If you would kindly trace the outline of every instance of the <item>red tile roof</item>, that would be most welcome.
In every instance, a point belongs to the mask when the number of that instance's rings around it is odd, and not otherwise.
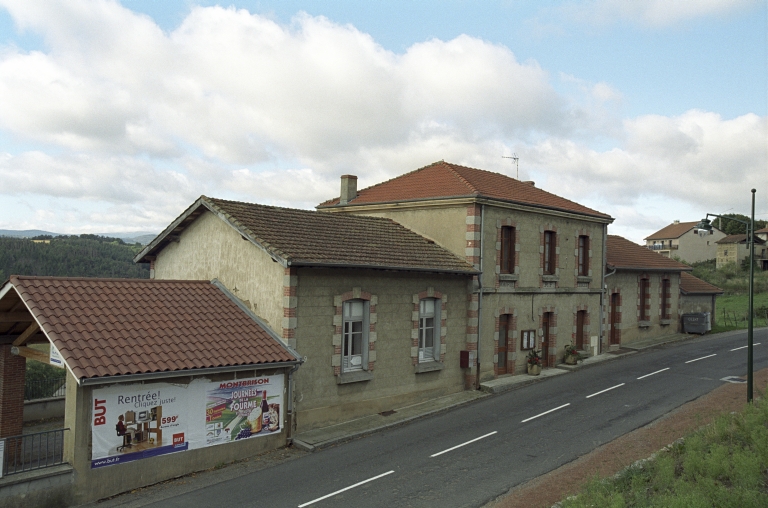
[[[683,222],[681,223],[674,223],[667,226],[647,237],[645,240],[673,239],[678,238],[695,227],[699,222]]]
[[[559,210],[613,220],[610,216],[540,189],[531,184],[514,179],[501,174],[440,161],[376,185],[358,191],[357,196],[345,206],[460,197],[486,198],[555,210]],[[335,206],[339,206],[339,197],[317,205],[319,209]]]
[[[685,294],[724,294],[723,290],[705,281],[685,272],[681,272],[680,290]]]
[[[689,271],[693,269],[689,266],[656,253],[643,246],[634,243],[622,237],[614,235],[608,235],[607,240],[607,265],[611,269],[665,271]]]
[[[50,341],[58,348],[64,361],[78,379],[106,378],[125,375],[170,372],[184,374],[185,370],[269,364],[281,362],[297,362],[298,358],[218,286],[208,281],[191,281],[39,277],[11,276],[9,283]]]
[[[729,235],[714,243],[719,244],[747,244],[747,234],[736,234],[734,235]],[[754,235],[754,243],[763,245],[765,241],[758,237]]]
[[[284,208],[210,198],[203,196],[136,257],[136,261],[146,261],[145,257],[162,249],[171,237],[176,237],[201,211],[210,210],[237,229],[241,234],[260,246],[286,266],[324,266],[396,269],[414,271],[453,273],[477,273],[473,266],[451,252],[390,219]]]

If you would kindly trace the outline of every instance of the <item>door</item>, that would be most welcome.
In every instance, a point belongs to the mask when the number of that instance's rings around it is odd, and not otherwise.
[[[611,303],[610,322],[611,326],[610,339],[610,345],[618,345],[620,342],[620,338],[618,326],[619,324],[619,314],[618,309],[620,301],[619,298],[620,297],[619,293],[612,293],[611,296]]]
[[[498,350],[497,373],[498,375],[507,374],[507,364],[509,345],[509,315],[501,315],[499,318],[499,329]]]
[[[575,345],[576,349],[580,351],[584,349],[584,327],[585,323],[586,311],[578,311],[576,318],[576,330]]]
[[[548,353],[550,337],[550,326],[552,318],[552,313],[544,313],[542,320],[542,326],[543,330],[542,341],[541,353],[542,357],[542,367],[548,367],[549,354]]]

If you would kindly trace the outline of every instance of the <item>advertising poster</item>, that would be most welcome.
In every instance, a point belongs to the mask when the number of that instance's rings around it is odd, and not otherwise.
[[[112,385],[92,390],[92,468],[108,466],[143,459],[150,457],[279,433],[283,427],[283,374],[218,382],[198,378],[188,385],[164,383],[152,383],[125,385]]]
[[[282,426],[282,414],[283,376],[278,376],[217,383],[210,383],[206,398],[206,445],[218,444],[281,432]]]

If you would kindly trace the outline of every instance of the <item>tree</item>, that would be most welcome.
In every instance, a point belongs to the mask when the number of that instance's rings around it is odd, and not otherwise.
[[[748,216],[740,214],[722,214],[723,219],[717,218],[714,219],[712,225],[728,235],[746,234],[746,224],[737,221],[737,220],[749,223],[751,219]],[[762,220],[755,220],[755,231],[764,228],[768,225],[768,221]],[[736,220],[729,220],[725,218],[738,219]]]

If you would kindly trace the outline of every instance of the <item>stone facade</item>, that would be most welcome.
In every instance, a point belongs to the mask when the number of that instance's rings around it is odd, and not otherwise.
[[[680,332],[680,273],[672,271],[667,272],[619,270],[606,279],[607,290],[605,316],[605,331],[612,346],[629,345],[636,341],[648,338],[675,334]],[[643,302],[641,286],[643,280],[647,281],[647,295]],[[663,296],[665,286],[668,288],[666,297]],[[614,309],[614,302],[619,305]],[[669,282],[665,285],[664,280]]]
[[[527,351],[521,349],[522,331],[535,331],[537,349],[542,348],[542,315],[551,313],[546,362],[551,366],[562,361],[565,345],[575,341],[576,331],[572,325],[579,310],[586,312],[589,317],[584,325],[585,346],[600,340],[600,314],[604,243],[608,220],[593,218],[587,216],[501,202],[482,204],[472,199],[399,203],[397,207],[373,204],[327,209],[328,212],[342,212],[387,217],[436,241],[442,246],[465,258],[483,272],[482,281],[476,280],[474,294],[469,295],[469,300],[466,350],[479,350],[480,382],[501,375],[525,371]],[[506,367],[499,367],[499,318],[503,315],[514,315],[514,327],[509,338]],[[502,273],[502,230],[505,226],[514,228],[514,269]],[[587,273],[579,275],[579,236],[587,238]],[[551,232],[554,266],[549,273],[545,273],[546,232]],[[477,371],[475,367],[465,376],[468,387],[477,382]],[[568,325],[564,328],[556,326],[557,320]],[[478,293],[482,285],[482,302]]]

